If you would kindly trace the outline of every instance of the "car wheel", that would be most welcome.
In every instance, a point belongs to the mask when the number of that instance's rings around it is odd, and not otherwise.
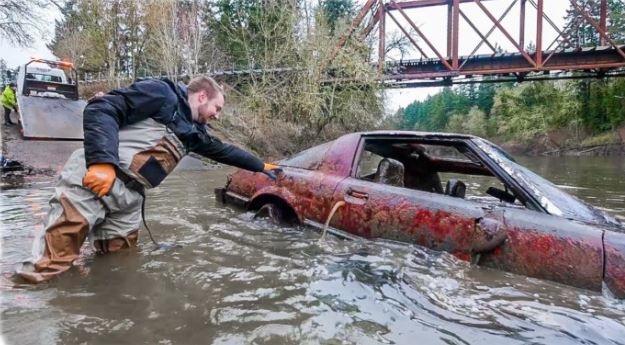
[[[253,219],[265,218],[269,219],[273,223],[282,225],[287,223],[285,218],[284,213],[280,206],[273,203],[267,203],[260,207],[256,212]]]

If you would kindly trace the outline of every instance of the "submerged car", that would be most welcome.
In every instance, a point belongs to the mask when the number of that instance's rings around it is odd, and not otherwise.
[[[376,131],[348,134],[277,162],[283,170],[275,181],[263,174],[239,170],[230,175],[226,187],[215,190],[219,201],[263,213],[278,222],[306,224],[348,237],[381,238],[403,241],[451,253],[457,257],[475,264],[601,292],[603,283],[617,298],[625,298],[625,226],[615,218],[563,191],[550,182],[517,163],[499,147],[482,138],[461,134],[394,131]]]

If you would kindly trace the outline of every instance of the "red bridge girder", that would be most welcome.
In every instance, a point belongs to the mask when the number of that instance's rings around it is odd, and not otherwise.
[[[615,49],[607,47],[599,47],[585,50],[571,50],[554,53],[548,62],[543,63],[541,67],[530,66],[521,54],[515,53],[491,55],[480,55],[469,58],[462,57],[458,59],[460,66],[457,70],[449,70],[438,60],[433,59],[425,60],[408,60],[392,63],[385,63],[385,79],[396,80],[406,80],[430,78],[480,75],[523,74],[534,72],[595,70],[602,71],[625,66],[625,62],[621,56],[615,52]],[[535,52],[530,57],[536,57]],[[625,49],[625,46],[619,48]]]

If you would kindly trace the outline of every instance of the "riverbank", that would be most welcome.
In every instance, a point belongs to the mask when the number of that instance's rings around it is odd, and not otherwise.
[[[2,171],[2,179],[1,186],[20,184],[48,179],[55,176],[61,169],[64,163],[74,150],[82,147],[82,141],[70,140],[24,140],[21,135],[19,125],[6,126],[3,122],[0,126],[0,140],[2,148],[2,157],[12,164],[11,170],[7,166]],[[13,122],[17,122],[17,117],[15,113],[11,113]]]
[[[619,144],[607,144],[605,145],[599,145],[585,146],[573,148],[565,148],[542,152],[542,155],[551,156],[625,156],[625,145]]]
[[[612,144],[591,145],[585,146],[551,148],[533,143],[521,144],[514,142],[507,142],[499,145],[513,155],[532,156],[592,156],[625,157],[625,144],[616,143]]]
[[[499,138],[492,139],[492,141],[499,143],[500,146],[509,152],[516,155],[535,156],[625,156],[625,126],[622,126],[615,130],[606,132],[596,135],[589,135],[565,129],[558,129],[532,139],[523,140],[517,139],[507,140]]]

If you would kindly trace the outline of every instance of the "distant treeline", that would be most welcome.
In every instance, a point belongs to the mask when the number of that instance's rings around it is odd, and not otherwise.
[[[577,139],[615,129],[619,126],[625,124],[625,77],[599,80],[551,81],[536,81],[517,84],[505,83],[499,84],[491,83],[464,85],[454,88],[448,87],[422,101],[415,102],[400,110],[395,115],[394,121],[399,128],[413,130],[462,132],[489,137],[497,137],[503,139],[534,139],[551,131],[564,128],[578,134]]]

